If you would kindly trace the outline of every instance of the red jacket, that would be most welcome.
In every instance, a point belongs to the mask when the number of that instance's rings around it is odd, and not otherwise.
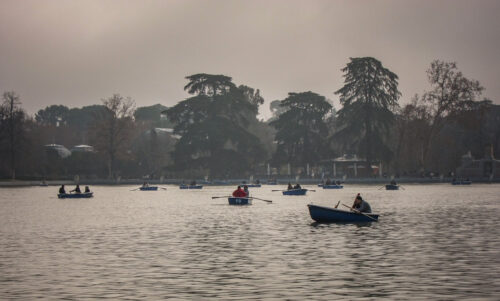
[[[241,189],[237,189],[233,192],[232,196],[233,194],[233,197],[246,197],[246,193],[240,188]]]

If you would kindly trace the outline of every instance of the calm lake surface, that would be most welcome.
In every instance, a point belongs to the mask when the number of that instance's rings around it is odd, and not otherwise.
[[[226,198],[214,199],[210,197],[229,195],[235,187],[205,187],[201,190],[181,190],[173,185],[155,192],[130,191],[138,186],[93,186],[94,199],[60,199],[56,197],[58,187],[0,188],[0,299],[91,299],[98,298],[121,299],[164,299],[169,298],[193,300],[250,299],[326,300],[349,299],[398,299],[445,300],[468,299],[500,300],[500,184],[476,184],[461,187],[448,184],[431,185],[404,185],[405,190],[395,191],[378,190],[376,185],[348,185],[342,190],[323,190],[317,187],[304,186],[315,191],[303,196],[285,196],[270,190],[285,188],[280,186],[266,186],[250,189],[253,196],[273,200],[272,205],[255,199],[252,206],[228,206]],[[310,203],[332,207],[340,200],[349,206],[358,191],[370,203],[374,213],[381,213],[380,222],[365,225],[312,223],[306,204]]]

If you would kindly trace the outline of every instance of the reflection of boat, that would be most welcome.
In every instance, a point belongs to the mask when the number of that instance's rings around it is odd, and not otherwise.
[[[308,206],[311,218],[318,222],[333,222],[346,223],[367,222],[378,221],[379,215],[370,213],[365,215],[364,214],[347,211],[326,207],[309,204]]]
[[[179,188],[182,189],[202,189],[203,185],[180,185]]]
[[[62,193],[58,194],[58,198],[89,198],[93,197],[93,192],[88,192],[86,193]]]
[[[472,181],[468,180],[460,180],[456,181],[454,181],[453,180],[452,185],[471,185],[472,183]]]
[[[148,186],[146,187],[140,187],[139,189],[142,191],[154,191],[158,190],[158,186]]]
[[[286,190],[282,191],[283,195],[305,195],[307,191],[307,189],[289,189],[291,190]]]
[[[250,198],[243,198],[233,197],[229,197],[228,199],[229,205],[251,205],[252,203],[252,199]]]
[[[390,184],[386,184],[388,185],[385,185],[386,190],[399,190],[399,185]]]
[[[340,185],[334,184],[332,185],[322,185],[323,189],[342,189],[343,187],[343,185]]]

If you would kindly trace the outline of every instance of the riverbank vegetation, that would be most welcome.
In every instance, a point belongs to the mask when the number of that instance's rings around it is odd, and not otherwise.
[[[253,175],[262,177],[280,175],[310,177],[333,176],[332,165],[333,159],[346,155],[354,155],[366,164],[365,176],[379,176],[373,167],[384,166],[384,174],[405,176],[450,175],[460,165],[462,156],[469,152],[476,158],[483,158],[485,146],[492,145],[497,155],[500,147],[500,106],[481,97],[483,89],[479,82],[468,78],[460,72],[455,62],[432,61],[427,72],[429,86],[426,92],[413,96],[401,95],[398,89],[399,77],[374,57],[352,58],[343,69],[344,83],[343,87],[332,87],[333,95],[320,95],[312,91],[290,92],[286,98],[269,102],[273,116],[268,120],[258,119],[259,107],[265,103],[258,88],[235,83],[230,76],[199,73],[187,76],[185,90],[190,96],[171,107],[160,104],[136,108],[134,99],[116,94],[105,97],[100,103],[78,108],[70,108],[60,104],[51,105],[30,116],[22,109],[22,98],[14,91],[3,92],[0,110],[0,178],[4,179],[143,178],[246,178]],[[338,97],[341,107],[335,108],[329,97]]]

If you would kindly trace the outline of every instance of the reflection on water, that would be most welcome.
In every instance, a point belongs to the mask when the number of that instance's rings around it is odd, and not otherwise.
[[[475,185],[468,187],[454,187],[450,185],[408,185],[404,191],[379,191],[377,186],[353,186],[340,190],[318,190],[305,196],[285,196],[271,191],[275,186],[265,186],[251,190],[255,197],[274,200],[272,204],[255,200],[252,206],[228,206],[226,198],[210,199],[231,193],[233,187],[208,187],[198,191],[186,191],[170,186],[167,191],[148,192],[130,191],[133,187],[94,187],[95,198],[82,200],[61,200],[56,197],[57,187],[38,187],[0,190],[0,299],[69,298],[117,298],[154,299],[166,298],[189,299],[279,299],[308,300],[357,299],[497,299],[500,292],[500,239],[497,222],[500,217],[500,185]],[[360,225],[350,224],[320,224],[311,221],[306,204],[311,203],[332,207],[340,200],[349,205],[358,191],[369,201],[374,212],[381,214],[379,222]]]

